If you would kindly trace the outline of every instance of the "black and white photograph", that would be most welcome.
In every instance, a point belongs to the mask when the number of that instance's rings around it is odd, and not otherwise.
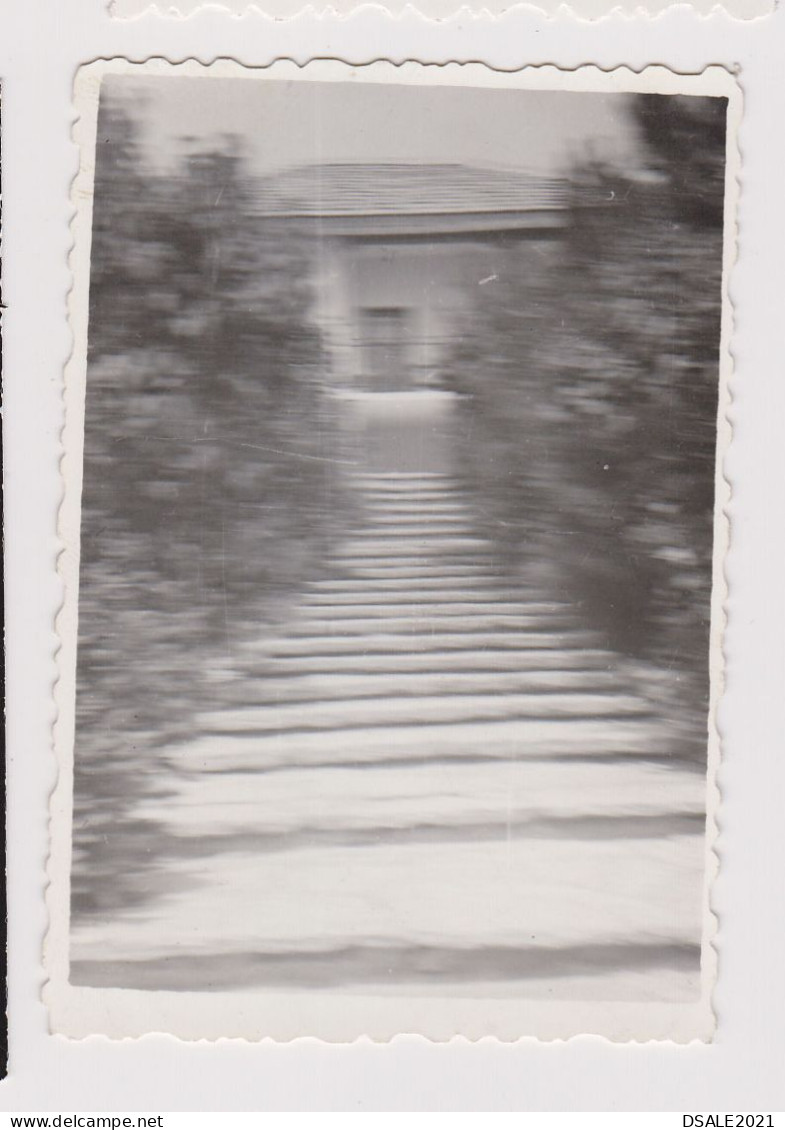
[[[123,1036],[157,1030],[190,1037],[385,1039],[406,1030],[436,1039],[601,1034],[619,1040],[712,1038],[713,880],[725,528],[722,514],[728,319],[724,295],[733,217],[727,205],[730,75],[651,72],[478,75],[484,68],[308,67],[172,66],[163,62],[83,67],[82,166],[76,185],[74,349],[67,404],[59,754],[49,965],[55,1031]]]

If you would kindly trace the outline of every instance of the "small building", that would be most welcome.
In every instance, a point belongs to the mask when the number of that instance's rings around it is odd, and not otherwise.
[[[304,223],[311,237],[315,317],[329,351],[331,388],[347,403],[348,414],[364,437],[373,464],[438,468],[449,462],[449,431],[455,393],[446,386],[445,368],[480,289],[503,275],[508,254],[528,255],[532,270],[541,269],[546,247],[559,237],[567,219],[564,181],[454,164],[325,164],[292,169],[268,179],[262,197],[265,216]]]

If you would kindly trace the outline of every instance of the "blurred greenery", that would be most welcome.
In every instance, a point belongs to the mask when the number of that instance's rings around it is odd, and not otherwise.
[[[309,317],[309,258],[302,231],[260,217],[259,184],[247,175],[241,149],[231,138],[212,152],[186,145],[172,173],[147,164],[132,117],[104,96],[99,116],[94,206],[82,525],[75,785],[73,904],[75,913],[105,912],[165,888],[167,855],[176,850],[162,823],[138,815],[140,798],[165,799],[167,772],[161,750],[175,738],[192,732],[194,712],[220,703],[237,647],[285,618],[305,579],[316,574],[351,513],[337,419],[324,389],[326,361]],[[630,98],[645,158],[639,169],[622,171],[586,161],[574,169],[564,238],[538,247],[536,270],[524,244],[511,248],[499,277],[482,291],[451,356],[448,384],[466,394],[459,465],[499,551],[512,569],[538,569],[618,651],[662,667],[691,719],[702,725],[706,697],[717,396],[724,162],[724,100],[653,96]]]
[[[451,381],[464,394],[464,410],[471,419],[462,460],[468,485],[478,491],[487,527],[517,567],[539,567],[606,637],[610,647],[670,671],[672,689],[704,734],[708,681],[708,651],[721,295],[725,99],[630,96],[629,109],[638,124],[644,159],[639,169],[622,171],[592,162],[578,164],[572,172],[568,225],[563,239],[541,254],[537,271],[524,245],[507,255],[508,269],[486,293],[452,358]]]
[[[110,100],[101,104],[95,184],[82,522],[75,798],[77,857],[74,886],[75,908],[89,909],[97,898],[129,900],[131,885],[149,886],[150,875],[134,877],[134,851],[125,843],[129,863],[121,886],[95,881],[103,866],[115,870],[118,837],[135,836],[151,861],[152,826],[122,823],[122,811],[141,795],[161,787],[155,751],[176,733],[192,731],[193,712],[221,693],[220,670],[247,634],[284,615],[287,602],[317,568],[346,501],[335,452],[339,442],[334,415],[320,388],[323,359],[319,339],[307,317],[309,295],[306,251],[300,233],[267,224],[259,216],[258,185],[245,174],[241,152],[231,138],[213,153],[186,147],[174,175],[145,164],[134,121]]]

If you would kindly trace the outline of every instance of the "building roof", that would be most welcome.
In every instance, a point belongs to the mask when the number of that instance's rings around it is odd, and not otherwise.
[[[296,168],[266,178],[260,187],[260,207],[263,215],[283,217],[365,217],[486,216],[559,210],[566,206],[565,181],[455,164],[323,164]]]

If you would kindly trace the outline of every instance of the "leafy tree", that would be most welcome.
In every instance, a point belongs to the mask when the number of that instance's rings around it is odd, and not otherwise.
[[[480,487],[489,526],[516,565],[543,569],[618,651],[661,664],[684,689],[691,710],[706,697],[720,317],[725,100],[645,96],[629,104],[648,152],[646,167],[631,174],[589,163],[573,169],[568,224],[562,241],[540,251],[537,262],[524,244],[509,254],[510,268],[475,316],[454,359],[453,380],[467,393],[473,424],[465,459]]]
[[[166,175],[148,163],[133,119],[110,98],[102,100],[95,191],[83,489],[76,762],[77,821],[86,862],[76,870],[77,907],[129,896],[129,882],[148,884],[154,830],[119,819],[143,791],[159,788],[157,747],[192,730],[194,713],[209,702],[219,704],[231,683],[217,678],[245,640],[260,635],[317,569],[340,518],[344,498],[334,459],[338,438],[329,404],[320,392],[321,346],[309,317],[308,257],[301,233],[262,219],[259,182],[247,173],[239,147],[229,139],[211,152],[193,149]],[[117,860],[107,851],[106,824],[116,844],[122,830],[125,882],[117,883]],[[144,879],[135,878],[130,858],[147,859]],[[141,855],[128,846],[129,836],[141,845]]]
[[[721,227],[724,198],[725,147],[727,102],[724,98],[643,94],[632,99],[631,109],[648,150],[648,166],[661,174],[670,196],[670,206],[674,217],[686,221],[699,228],[716,229]]]

